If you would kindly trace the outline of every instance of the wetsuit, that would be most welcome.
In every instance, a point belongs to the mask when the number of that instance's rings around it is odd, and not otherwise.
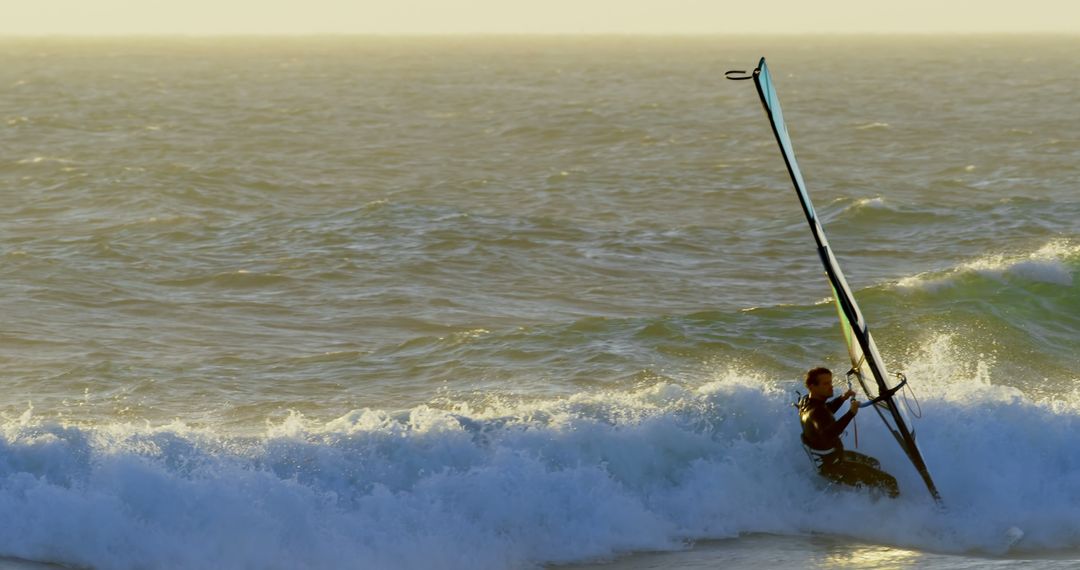
[[[865,486],[876,487],[885,491],[892,497],[898,496],[899,492],[896,479],[880,469],[880,464],[876,459],[856,452],[844,450],[840,437],[854,416],[850,410],[837,420],[833,417],[845,400],[841,396],[830,401],[820,400],[805,396],[799,403],[800,418],[803,430],[802,437],[803,443],[817,460],[820,473],[827,478],[840,483],[857,487]]]

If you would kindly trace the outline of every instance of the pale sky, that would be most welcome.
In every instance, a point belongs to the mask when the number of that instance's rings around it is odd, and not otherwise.
[[[521,34],[579,34],[888,33],[1080,33],[1080,0],[543,0],[0,0],[0,35],[315,34]]]

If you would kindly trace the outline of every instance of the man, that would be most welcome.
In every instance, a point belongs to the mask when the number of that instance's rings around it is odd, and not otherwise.
[[[809,370],[805,377],[805,385],[810,393],[799,402],[800,418],[803,430],[802,437],[803,444],[815,458],[821,474],[832,481],[857,487],[866,486],[883,490],[894,498],[900,495],[896,479],[880,469],[880,464],[876,459],[856,452],[844,450],[840,436],[859,410],[859,401],[852,400],[848,411],[838,420],[833,417],[844,402],[854,397],[854,392],[849,390],[839,397],[829,400],[834,395],[833,376],[829,369],[820,367]]]

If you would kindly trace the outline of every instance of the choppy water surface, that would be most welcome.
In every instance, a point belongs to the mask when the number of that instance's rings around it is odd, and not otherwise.
[[[760,532],[795,536],[814,530],[917,551],[971,555],[1057,556],[1080,548],[1080,396],[1080,193],[1080,41],[1075,38],[736,38],[0,40],[0,357],[7,389],[0,396],[0,510],[11,515],[0,533],[0,554],[108,568],[528,567]],[[844,368],[846,356],[819,263],[752,84],[724,81],[724,70],[752,68],[761,54],[770,61],[806,179],[828,233],[891,367],[907,371],[921,399],[920,443],[951,510],[934,512],[896,447],[872,417],[860,417],[860,443],[899,476],[905,495],[898,503],[873,503],[861,495],[822,497],[798,447],[788,400],[800,371],[815,364]],[[806,513],[825,505],[840,512],[825,528]]]

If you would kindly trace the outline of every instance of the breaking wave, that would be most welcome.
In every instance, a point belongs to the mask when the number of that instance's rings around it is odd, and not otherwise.
[[[552,401],[490,400],[481,407],[444,401],[397,413],[364,409],[324,423],[295,414],[254,437],[230,436],[179,424],[75,426],[36,420],[32,411],[3,421],[0,452],[0,555],[103,568],[522,568],[607,557],[630,551],[677,549],[694,540],[732,537],[747,533],[800,534],[813,531],[926,550],[996,554],[1080,548],[1080,435],[1080,399],[1041,401],[991,381],[994,362],[959,359],[949,337],[938,337],[905,367],[920,391],[924,418],[917,425],[920,444],[949,508],[938,511],[890,436],[872,415],[860,415],[860,450],[877,456],[901,480],[902,498],[876,501],[862,492],[825,490],[799,447],[788,384],[732,369],[706,378],[698,385],[661,383],[635,391],[582,394]],[[1018,543],[1013,526],[1024,530]]]

